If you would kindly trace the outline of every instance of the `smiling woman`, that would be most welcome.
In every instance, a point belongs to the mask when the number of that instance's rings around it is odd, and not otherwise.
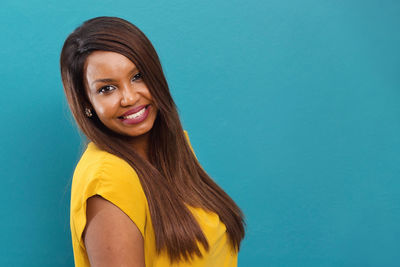
[[[61,53],[61,72],[65,93],[73,115],[79,127],[87,137],[89,142],[75,170],[72,184],[70,222],[75,262],[76,266],[236,266],[239,247],[244,235],[244,224],[242,212],[230,197],[211,179],[198,162],[190,144],[187,132],[183,130],[174,101],[171,96],[157,55],[151,43],[139,29],[127,21],[113,17],[98,17],[85,22],[67,37]]]
[[[89,55],[86,61],[84,69],[85,74],[85,86],[89,100],[99,119],[106,127],[120,134],[135,137],[141,136],[141,138],[131,138],[132,144],[140,155],[147,159],[146,145],[150,131],[152,128],[157,115],[157,108],[154,104],[152,97],[146,85],[143,81],[142,76],[133,62],[123,55],[114,52],[104,51],[95,51]]]

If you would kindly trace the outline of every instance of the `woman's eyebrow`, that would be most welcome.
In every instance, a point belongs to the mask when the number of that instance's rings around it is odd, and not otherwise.
[[[92,82],[92,85],[99,82],[104,83],[116,82],[116,80],[115,79],[107,78],[103,78],[101,79],[96,79],[96,80]],[[138,71],[137,67],[136,66],[130,71],[129,72],[129,76],[130,76],[134,73]]]
[[[136,66],[129,72],[129,76],[138,71],[137,67]]]
[[[106,83],[115,82],[116,80],[109,78],[105,78],[103,79],[98,79],[92,82],[92,85],[98,82]]]

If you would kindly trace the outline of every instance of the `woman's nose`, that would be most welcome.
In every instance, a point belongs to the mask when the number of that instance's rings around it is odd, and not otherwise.
[[[121,100],[121,106],[127,106],[134,105],[137,101],[139,97],[138,98],[138,94],[131,84],[128,86],[124,86],[121,91],[122,91]]]

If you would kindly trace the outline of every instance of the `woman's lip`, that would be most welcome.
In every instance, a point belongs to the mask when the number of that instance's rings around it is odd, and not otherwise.
[[[136,107],[126,112],[119,117],[125,117],[129,115],[133,114],[139,111],[145,107],[149,105],[143,105]]]
[[[129,119],[125,117],[122,117],[121,119],[122,123],[130,125],[135,124],[137,124],[145,120],[147,117],[151,108],[151,107],[149,104],[148,107],[145,109],[143,114],[142,114],[138,117],[133,118]]]

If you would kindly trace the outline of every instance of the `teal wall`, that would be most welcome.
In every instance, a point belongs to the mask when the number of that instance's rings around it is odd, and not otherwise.
[[[0,155],[1,181],[0,266],[73,266],[73,259],[69,229],[69,190],[71,175],[81,152],[79,136],[73,123],[63,95],[58,62],[60,50],[66,36],[85,19],[102,15],[120,16],[139,26],[149,37],[158,51],[185,127],[188,131],[198,158],[208,172],[240,205],[247,217],[247,233],[239,257],[239,266],[399,266],[400,230],[400,1],[332,0],[210,1],[154,1],[110,0],[96,1],[2,0],[0,7],[1,108]]]

